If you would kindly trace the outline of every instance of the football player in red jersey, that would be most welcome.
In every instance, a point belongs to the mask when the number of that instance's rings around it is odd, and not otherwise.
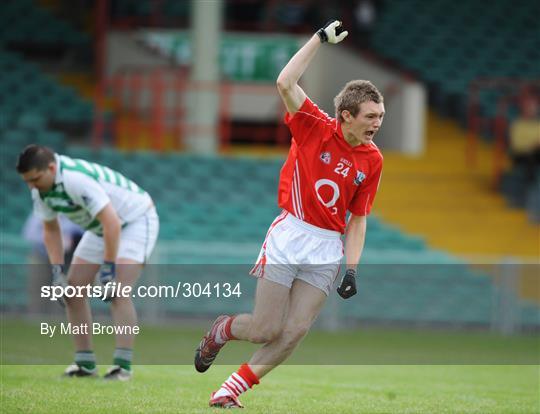
[[[331,21],[318,31],[291,59],[281,72],[277,80],[278,91],[287,109],[285,120],[292,133],[293,139],[288,157],[281,171],[278,192],[278,204],[283,210],[270,227],[255,266],[250,274],[258,277],[255,305],[253,313],[219,317],[202,340],[195,354],[195,367],[200,372],[207,371],[225,342],[236,339],[264,345],[237,371],[233,373],[211,397],[210,406],[229,408],[242,406],[237,397],[258,383],[260,379],[289,356],[313,324],[334,284],[344,253],[346,260],[345,273],[337,291],[345,300],[356,293],[355,273],[364,245],[366,229],[366,217],[369,213],[380,181],[383,157],[372,140],[381,126],[385,112],[382,95],[370,81],[358,80],[348,82],[335,99],[336,118],[330,117],[314,104],[298,84],[299,79],[323,43],[339,44],[347,35],[339,21]],[[345,249],[341,240],[341,234],[345,234]],[[352,214],[346,222],[347,210]]]

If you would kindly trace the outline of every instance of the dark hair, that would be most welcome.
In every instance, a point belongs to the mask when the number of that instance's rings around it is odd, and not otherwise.
[[[16,169],[18,173],[22,174],[34,169],[41,171],[45,170],[51,162],[55,162],[54,152],[50,149],[46,147],[34,144],[31,144],[24,148],[22,152],[19,155],[17,160]]]
[[[334,99],[334,103],[336,112],[336,116],[342,123],[344,120],[341,114],[342,110],[348,110],[354,118],[356,117],[360,110],[360,104],[366,102],[372,101],[378,104],[383,102],[383,96],[371,82],[366,80],[354,80],[347,83],[337,96]]]

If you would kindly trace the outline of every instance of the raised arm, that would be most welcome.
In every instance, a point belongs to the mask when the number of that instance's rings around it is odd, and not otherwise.
[[[333,43],[339,43],[347,36],[348,32],[341,29],[341,22],[336,20],[328,23],[309,39],[307,43],[294,55],[280,73],[277,79],[277,87],[280,95],[288,111],[291,115],[298,111],[306,98],[306,94],[298,84],[300,78],[312,60],[322,43],[326,42]]]
[[[277,85],[278,91],[288,111],[291,115],[297,112],[306,98],[306,94],[298,84],[299,79],[313,58],[320,47],[321,43],[317,35],[313,35],[309,41],[296,53],[282,70],[277,79]]]

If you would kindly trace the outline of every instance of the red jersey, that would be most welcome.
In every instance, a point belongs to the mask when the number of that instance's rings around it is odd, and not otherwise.
[[[355,215],[362,216],[369,214],[376,194],[381,176],[383,157],[376,144],[352,146],[345,141],[339,122],[322,111],[307,97],[302,106],[294,115],[286,114],[285,121],[291,131],[293,137],[288,157],[281,170],[278,191],[278,205],[303,221],[324,229],[345,232],[347,210]]]

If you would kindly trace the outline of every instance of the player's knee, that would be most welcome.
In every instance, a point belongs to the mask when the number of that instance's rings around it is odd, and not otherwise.
[[[122,309],[129,308],[133,307],[133,302],[131,298],[132,297],[128,297],[119,296],[115,297],[111,300],[111,307],[115,309]]]
[[[67,307],[71,309],[77,309],[81,307],[85,307],[86,305],[87,299],[88,298],[75,295],[73,296],[68,296],[64,297],[64,301]]]
[[[304,323],[295,323],[297,324],[287,326],[283,332],[283,340],[286,347],[294,348],[302,339],[306,335],[310,328],[310,324]]]

